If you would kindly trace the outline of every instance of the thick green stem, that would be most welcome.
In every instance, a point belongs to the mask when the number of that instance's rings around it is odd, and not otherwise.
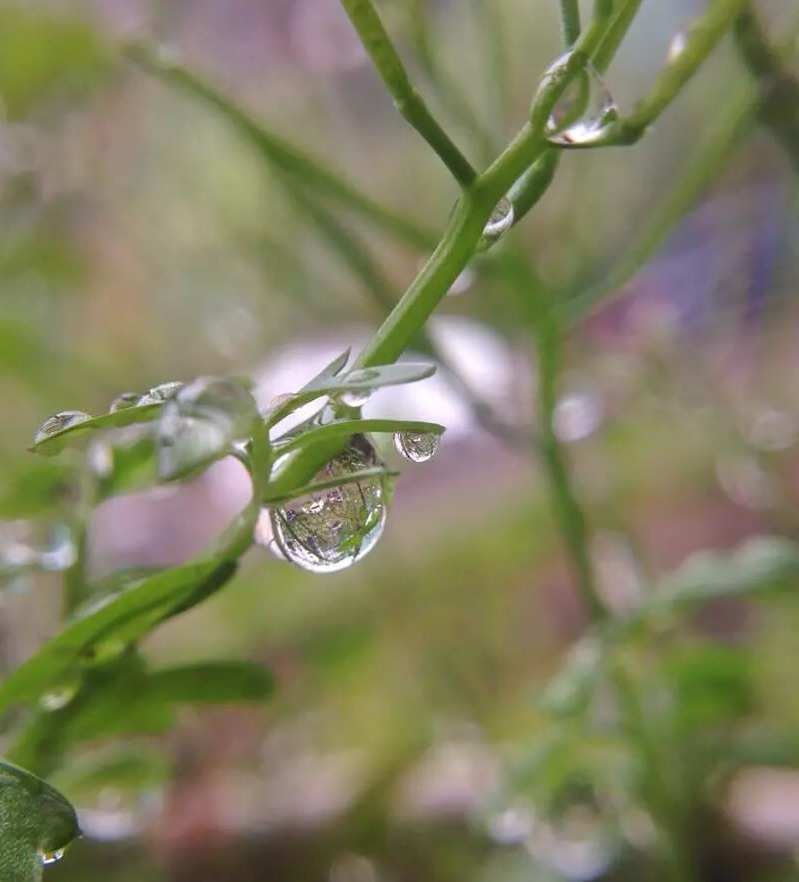
[[[476,171],[430,112],[421,96],[412,85],[402,62],[391,41],[371,0],[341,0],[342,4],[400,113],[427,142],[447,167],[461,187],[468,187],[477,177]]]

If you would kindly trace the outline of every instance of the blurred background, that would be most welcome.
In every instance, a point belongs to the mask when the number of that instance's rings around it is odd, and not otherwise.
[[[799,246],[795,166],[753,112],[703,168],[702,185],[657,228],[664,204],[686,190],[686,174],[734,104],[753,99],[751,77],[728,39],[646,138],[632,149],[566,152],[553,186],[526,221],[464,274],[431,323],[431,335],[482,403],[476,409],[442,371],[428,381],[373,396],[365,414],[436,420],[449,426],[439,454],[425,465],[403,465],[384,538],[367,560],[347,572],[317,578],[254,549],[228,589],[154,633],[143,649],[156,665],[234,657],[259,661],[273,670],[278,688],[264,707],[183,708],[169,732],[81,745],[52,777],[78,806],[85,836],[45,879],[169,882],[467,882],[662,878],[653,821],[636,795],[638,764],[612,722],[619,711],[602,689],[581,715],[555,714],[541,704],[547,682],[587,625],[550,513],[545,478],[525,437],[535,423],[536,355],[520,304],[529,293],[491,269],[511,253],[564,299],[612,279],[650,229],[657,229],[652,256],[570,335],[554,421],[592,527],[591,550],[604,598],[619,613],[636,608],[651,581],[702,548],[727,549],[764,532],[799,538],[799,351],[794,300]],[[60,466],[25,451],[43,418],[65,408],[101,414],[118,393],[208,374],[252,375],[260,402],[297,389],[345,347],[366,341],[427,255],[331,205],[333,222],[360,242],[373,276],[346,260],[309,210],[220,113],[125,61],[119,46],[128,39],[149,38],[236,101],[269,129],[323,161],[371,198],[435,234],[442,230],[457,194],[445,169],[395,111],[336,0],[27,0],[0,4],[0,324],[0,553],[27,537],[61,481]],[[712,604],[652,642],[626,650],[658,741],[663,776],[674,790],[697,880],[799,880],[799,700],[794,686],[799,606],[731,600]],[[420,89],[468,155],[482,168],[522,124],[536,80],[562,48],[555,0],[385,0],[378,5]],[[176,563],[197,554],[249,498],[245,472],[231,459],[187,484],[145,490],[106,501],[93,516],[88,546],[93,573]],[[701,0],[646,1],[605,82],[622,111],[644,94],[687,26],[706,6]],[[28,573],[11,580],[0,595],[0,666],[13,669],[59,628],[59,577]],[[756,5],[775,40],[786,34],[797,4],[776,0]]]

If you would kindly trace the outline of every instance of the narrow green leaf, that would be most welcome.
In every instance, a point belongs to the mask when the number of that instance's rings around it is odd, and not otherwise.
[[[184,702],[215,703],[250,701],[261,701],[271,696],[274,690],[274,680],[267,668],[250,662],[229,661],[225,662],[210,662],[171,668],[152,672],[148,676],[145,688],[149,697],[170,703]]]
[[[268,488],[264,495],[264,500],[271,503],[288,501],[294,498],[298,498],[324,490],[371,478],[389,478],[398,476],[399,472],[382,467],[375,467],[351,473],[347,475],[316,482],[312,482],[296,488],[289,493],[270,495]]]
[[[110,644],[123,647],[136,640],[193,598],[201,599],[217,590],[231,578],[236,568],[235,563],[209,559],[173,568],[136,582],[78,612],[77,616],[55,637],[47,643],[31,658],[10,674],[0,686],[0,714],[19,702],[35,700],[51,686],[66,678]]]
[[[69,845],[80,833],[76,813],[66,798],[43,780],[14,765],[0,761],[0,878],[5,882],[36,882],[40,879],[43,857],[53,857]]]
[[[366,433],[386,433],[409,432],[440,435],[445,431],[445,427],[436,423],[420,421],[410,421],[391,419],[359,419],[357,420],[341,420],[312,428],[298,435],[289,432],[284,441],[275,443],[275,454],[279,456],[304,446],[337,438],[345,438],[355,434]]]
[[[33,444],[29,451],[49,456],[57,454],[68,445],[84,441],[87,435],[99,430],[125,427],[137,423],[147,422],[153,420],[163,405],[163,401],[151,404],[131,407],[88,419],[51,434],[47,437]]]

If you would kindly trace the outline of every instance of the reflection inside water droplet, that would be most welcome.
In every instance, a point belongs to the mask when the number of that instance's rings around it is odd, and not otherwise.
[[[385,489],[381,477],[363,479],[315,493],[303,499],[270,509],[269,514],[274,539],[267,539],[266,546],[273,540],[287,560],[306,570],[317,573],[330,573],[345,569],[364,557],[376,544],[382,534],[386,519]],[[376,466],[379,462],[373,445],[364,435],[353,436],[349,447],[328,463],[316,476],[317,481],[336,479]],[[256,540],[264,545],[265,531],[256,531]]]
[[[49,417],[41,424],[34,437],[34,443],[37,444],[58,433],[88,420],[91,419],[90,415],[81,411],[70,410],[57,413]]]
[[[431,459],[438,451],[440,444],[440,436],[433,433],[413,432],[399,432],[394,434],[394,444],[397,452],[410,461],[416,463],[422,463]]]
[[[137,404],[140,406],[160,403],[168,400],[172,398],[181,390],[184,385],[182,382],[174,381],[170,381],[153,387],[138,400]]]
[[[111,403],[109,407],[109,412],[115,412],[133,407],[139,404],[142,398],[142,397],[139,393],[131,392],[125,392],[116,397]]]
[[[484,250],[495,244],[514,224],[514,208],[509,198],[503,197],[497,204],[489,217],[477,246],[478,251]]]
[[[73,679],[60,684],[55,688],[43,694],[40,698],[40,705],[44,710],[52,712],[57,711],[65,707],[72,701],[79,691],[80,685],[80,679]]]
[[[607,135],[619,118],[618,109],[610,93],[596,69],[590,63],[569,85],[552,110],[546,130],[547,139],[552,143],[561,146],[588,146],[597,142]]]
[[[52,851],[41,851],[41,860],[44,865],[52,864],[59,861],[64,856],[66,849],[63,848]]]
[[[344,393],[340,396],[341,402],[347,406],[355,408],[359,408],[365,405],[371,396],[371,390],[365,389],[363,390],[351,390]]]
[[[673,63],[684,52],[687,45],[687,35],[685,31],[681,30],[675,34],[671,40],[667,51],[667,55],[666,59],[668,63]]]

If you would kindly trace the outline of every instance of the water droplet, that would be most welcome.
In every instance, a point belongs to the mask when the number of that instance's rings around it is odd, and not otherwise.
[[[585,882],[602,876],[612,864],[617,852],[617,844],[606,820],[598,808],[588,803],[575,803],[560,811],[556,817],[535,824],[527,846],[533,856],[554,870],[566,879]]]
[[[512,203],[507,197],[503,197],[497,204],[489,217],[477,246],[478,251],[486,250],[494,244],[512,227],[514,220],[514,211]]]
[[[687,35],[685,31],[681,30],[676,33],[671,40],[667,52],[666,61],[670,64],[675,62],[684,51],[687,45]]]
[[[588,146],[602,139],[619,119],[618,109],[610,93],[596,69],[589,64],[570,84],[556,104],[551,113],[546,132],[548,140],[552,143],[561,146]]]
[[[87,449],[86,458],[87,465],[90,471],[96,478],[101,479],[107,478],[111,475],[114,465],[114,451],[112,446],[107,441],[99,440],[92,443]]]
[[[170,479],[181,476],[229,451],[233,443],[247,436],[254,414],[254,406],[251,396],[240,384],[233,381],[214,378],[201,378],[181,388],[177,395],[166,403],[162,411],[158,429],[158,471],[162,478]]]
[[[51,530],[48,544],[41,549],[38,554],[38,564],[44,570],[57,572],[68,569],[75,561],[77,557],[77,550],[71,532],[64,524],[54,526]]]
[[[125,392],[116,397],[111,403],[109,408],[109,412],[113,413],[118,411],[127,409],[138,405],[143,397],[139,393],[131,392]]]
[[[448,296],[458,296],[465,293],[471,288],[475,281],[476,276],[475,272],[471,268],[467,267],[458,275],[448,291]]]
[[[57,413],[49,417],[41,424],[34,437],[34,444],[38,444],[50,437],[66,429],[91,419],[90,415],[84,412],[71,410]]]
[[[488,822],[488,833],[495,842],[502,845],[517,845],[528,839],[532,832],[535,819],[533,812],[527,805],[517,804],[506,808],[492,816]]]
[[[557,438],[562,441],[568,443],[583,440],[595,432],[602,422],[603,414],[602,403],[599,397],[592,391],[585,389],[566,395],[557,403],[553,415],[553,429]]]
[[[184,386],[183,382],[171,381],[153,387],[138,400],[137,404],[140,406],[161,403],[173,398]]]
[[[63,683],[42,695],[39,701],[41,706],[44,710],[52,712],[57,711],[67,706],[76,696],[80,688],[80,679],[74,679]]]
[[[42,863],[45,865],[51,864],[57,862],[62,859],[66,851],[65,847],[51,851],[41,851],[41,857]]]
[[[412,432],[399,432],[394,434],[394,444],[397,451],[405,458],[414,463],[422,463],[431,459],[437,452],[440,446],[440,436],[434,433]]]
[[[366,404],[371,395],[371,390],[365,389],[363,390],[351,390],[344,393],[340,396],[341,402],[347,406],[355,408],[359,408]]]
[[[273,508],[269,512],[274,540],[287,560],[306,570],[317,573],[330,573],[345,569],[364,557],[376,544],[382,534],[386,519],[385,491],[383,481],[375,476],[315,493],[304,499]],[[374,447],[364,435],[353,436],[348,448],[328,463],[316,476],[317,481],[340,478],[377,465],[378,459]]]
[[[115,638],[111,638],[92,645],[84,650],[81,657],[84,664],[88,666],[101,666],[117,659],[127,650],[129,644],[121,639]]]

